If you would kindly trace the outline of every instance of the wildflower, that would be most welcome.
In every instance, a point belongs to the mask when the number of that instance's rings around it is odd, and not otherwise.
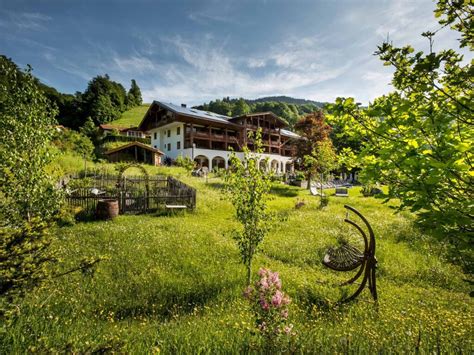
[[[275,345],[286,336],[292,336],[296,333],[292,332],[293,325],[286,326],[286,322],[288,318],[288,310],[286,306],[290,303],[290,298],[281,291],[282,284],[278,272],[271,272],[270,270],[262,268],[258,273],[260,278],[255,282],[253,287],[248,287],[242,294],[252,303],[256,318],[256,328],[266,340],[270,344]]]
[[[282,303],[283,297],[283,295],[281,291],[277,290],[275,294],[272,298],[272,305],[276,307],[280,307]]]
[[[270,274],[270,281],[277,289],[281,289],[281,281],[280,281],[278,272],[275,272]]]
[[[269,305],[266,300],[262,299],[260,300],[260,304],[262,308],[262,309],[266,311],[269,310]]]

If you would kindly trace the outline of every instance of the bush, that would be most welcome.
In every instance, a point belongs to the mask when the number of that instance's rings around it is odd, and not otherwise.
[[[288,340],[288,336],[295,335],[292,324],[287,324],[288,314],[288,305],[291,299],[281,291],[281,281],[278,273],[262,268],[258,274],[260,279],[255,282],[253,287],[248,286],[243,295],[250,301],[255,317],[257,330],[263,336],[267,350],[276,350],[281,347],[283,341]]]
[[[53,139],[53,144],[59,148],[63,152],[70,152],[78,155],[82,157],[91,158],[93,154],[94,150],[94,146],[91,140],[85,135],[81,133],[77,132],[73,130],[64,130],[56,133]]]
[[[190,158],[188,157],[184,157],[180,155],[181,156],[178,156],[174,162],[177,166],[185,168],[188,173],[192,171],[193,170],[195,166],[195,162]]]
[[[52,260],[52,255],[49,250],[49,246],[51,241],[47,224],[43,222],[38,218],[34,218],[29,221],[25,221],[20,225],[13,227],[0,227],[0,316],[7,314],[16,297],[24,295],[26,291],[35,286],[46,276],[46,265],[48,261]]]
[[[298,181],[303,181],[305,178],[305,174],[303,172],[299,171],[297,171],[295,175],[295,179]]]
[[[363,186],[361,190],[361,194],[365,197],[368,197],[383,193],[382,190],[375,185],[369,184],[367,184]]]

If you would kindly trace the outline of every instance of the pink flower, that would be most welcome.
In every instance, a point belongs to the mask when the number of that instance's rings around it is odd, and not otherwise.
[[[262,279],[260,281],[260,286],[265,290],[269,288],[269,286],[268,279],[266,277],[262,277]]]
[[[288,335],[291,333],[293,326],[291,323],[290,325],[289,325],[284,328],[284,332]]]
[[[258,275],[261,277],[262,277],[267,273],[267,269],[263,268],[259,269]]]
[[[280,281],[279,276],[278,272],[271,273],[273,272],[268,271],[268,283],[270,287],[273,286],[278,289],[281,289],[281,279]]]
[[[261,299],[260,302],[260,304],[263,310],[267,311],[269,309],[269,305],[267,301],[265,299]]]
[[[289,318],[288,317],[288,310],[286,309],[281,312],[281,317],[285,319]]]
[[[277,290],[275,294],[272,298],[272,302],[273,306],[278,307],[282,304],[283,296],[282,292],[278,290]]]

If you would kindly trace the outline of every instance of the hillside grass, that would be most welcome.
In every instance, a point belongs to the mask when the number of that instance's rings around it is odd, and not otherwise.
[[[245,279],[245,270],[230,231],[238,226],[233,217],[233,208],[221,191],[222,181],[218,179],[205,180],[188,176],[181,168],[148,168],[151,173],[171,173],[198,189],[197,211],[167,216],[127,215],[108,222],[84,222],[58,229],[53,246],[60,261],[56,266],[66,271],[88,257],[104,257],[93,277],[76,273],[49,281],[27,296],[20,308],[19,315],[0,337],[1,352],[18,353],[31,352],[102,352],[111,351],[139,354],[163,352],[168,353],[217,353],[262,352],[261,342],[255,334],[252,314],[242,295]],[[401,353],[412,352],[473,353],[474,301],[469,296],[470,287],[461,269],[446,261],[442,245],[415,227],[413,215],[406,213],[394,214],[391,204],[382,204],[382,199],[362,197],[358,188],[351,189],[349,198],[330,197],[329,207],[319,210],[319,201],[305,190],[275,184],[269,206],[282,218],[264,241],[254,263],[254,273],[262,266],[280,272],[284,290],[291,296],[290,319],[297,334],[287,351],[318,353]],[[336,273],[322,266],[321,261],[327,247],[335,244],[338,236],[354,234],[342,221],[345,216],[344,204],[349,204],[360,210],[372,224],[377,240],[379,305],[374,304],[367,289],[355,303],[341,306],[335,304],[347,291],[347,287],[338,287],[337,283],[349,278],[352,273]],[[306,201],[302,209],[293,208],[297,199]]]
[[[138,126],[148,109],[151,104],[147,103],[138,106],[133,108],[129,110],[123,112],[120,118],[116,120],[109,123],[109,124],[119,126],[127,127],[134,126]]]

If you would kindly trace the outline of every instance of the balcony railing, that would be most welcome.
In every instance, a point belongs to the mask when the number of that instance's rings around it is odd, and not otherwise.
[[[213,133],[209,134],[208,132],[202,132],[198,131],[193,133],[193,138],[198,139],[212,140],[216,141],[220,141],[225,142],[226,138],[225,134],[221,134]],[[230,142],[238,142],[238,138],[236,136],[228,135],[227,137],[227,141]],[[191,137],[191,132],[186,132],[186,137],[187,139]]]

